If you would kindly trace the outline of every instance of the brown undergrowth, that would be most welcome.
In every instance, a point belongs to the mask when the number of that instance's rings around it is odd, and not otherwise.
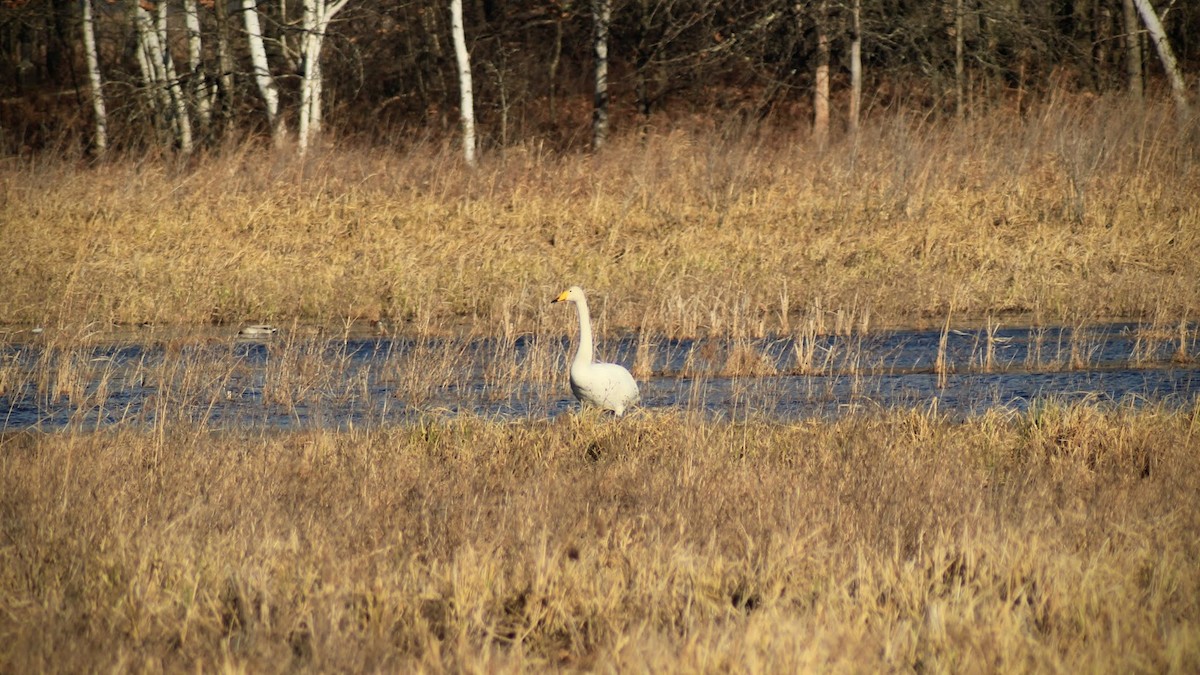
[[[431,418],[409,426],[366,431],[214,432],[179,422],[157,430],[7,435],[0,443],[0,669],[11,672],[110,670],[339,671],[589,669],[720,671],[1195,672],[1200,666],[1200,441],[1197,410],[1049,404],[1025,413],[994,412],[959,422],[930,411],[903,410],[788,425],[767,421],[715,422],[687,412],[638,413],[618,423],[588,415],[522,422]]]

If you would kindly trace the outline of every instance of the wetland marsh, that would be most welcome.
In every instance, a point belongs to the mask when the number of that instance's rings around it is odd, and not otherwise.
[[[1194,126],[1170,122],[1170,108],[1102,99],[938,125],[902,115],[864,125],[861,138],[817,152],[800,133],[663,130],[613,140],[601,155],[546,154],[536,145],[508,148],[467,171],[446,148],[316,150],[303,163],[249,145],[182,165],[169,159],[115,158],[97,167],[51,158],[2,160],[0,168],[0,370],[0,671],[15,672],[143,671],[302,672],[624,671],[751,672],[1200,672],[1200,444],[1196,321],[1200,314],[1200,172]],[[577,412],[565,377],[574,317],[548,307],[554,293],[575,282],[589,290],[602,356],[629,365],[642,385],[643,406],[620,420]],[[267,323],[279,331],[239,340],[239,326]]]

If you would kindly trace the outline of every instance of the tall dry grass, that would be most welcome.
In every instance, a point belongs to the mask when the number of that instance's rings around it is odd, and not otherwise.
[[[0,671],[109,670],[335,671],[588,669],[1194,672],[1200,668],[1199,408],[1039,404],[1029,413],[994,412],[960,421],[931,410],[882,410],[785,425],[758,417],[773,391],[735,382],[736,423],[699,413],[708,378],[777,373],[753,338],[778,332],[796,337],[788,372],[870,374],[861,334],[880,324],[984,325],[966,363],[942,358],[939,373],[997,370],[996,327],[1022,319],[1082,327],[1112,316],[1145,318],[1134,361],[1161,362],[1164,351],[1194,358],[1200,209],[1194,129],[1102,99],[1085,107],[1056,101],[1021,121],[996,116],[951,129],[903,116],[873,124],[858,141],[821,153],[768,130],[667,131],[618,140],[603,155],[551,156],[530,145],[490,157],[474,173],[434,150],[330,149],[301,164],[247,147],[186,166],[125,160],[87,169],[56,161],[0,161],[0,324],[39,324],[45,332],[4,339],[0,397],[27,395],[84,412],[61,432],[0,435]],[[491,398],[522,397],[521,387],[565,391],[562,341],[574,317],[547,301],[568,282],[591,289],[594,316],[603,332],[639,329],[635,358],[642,373],[693,378],[683,409],[638,413],[616,424],[587,415],[510,422],[438,415],[421,406],[473,381]],[[361,399],[370,379],[328,337],[371,319],[414,345],[387,357],[374,377],[426,418],[398,428],[290,431],[210,427],[206,410],[243,396],[285,410]],[[248,368],[227,328],[204,339],[187,326],[252,320],[283,324],[261,368]],[[134,340],[162,347],[119,362],[95,356],[115,325],[145,324]],[[650,346],[659,339],[717,334],[690,347],[679,373],[657,373]],[[1029,362],[1087,363],[1094,347],[1076,330],[1067,344],[1039,343]],[[154,388],[145,407],[120,409],[121,390]],[[118,423],[89,433],[85,417],[98,408]]]
[[[939,325],[951,307],[962,319],[1017,316],[1032,322],[1073,322],[1073,318],[1195,316],[1200,286],[1200,170],[1194,126],[1176,124],[1166,107],[1140,111],[1112,98],[1086,102],[1054,100],[1022,119],[1001,114],[952,126],[900,113],[871,123],[859,138],[817,153],[800,137],[764,129],[667,130],[618,139],[601,155],[551,155],[533,144],[492,154],[472,173],[455,156],[430,149],[331,148],[300,163],[246,146],[179,167],[163,161],[120,160],[90,168],[56,160],[3,160],[0,171],[0,321],[75,331],[87,326],[301,321],[325,326],[384,318],[395,331],[526,332],[566,324],[544,304],[570,282],[588,287],[601,323],[610,331],[637,328],[659,335],[757,335],[795,330],[814,307],[883,324]]]
[[[718,671],[1195,672],[1200,664],[1200,443],[1196,429],[1200,410],[1050,405],[1022,414],[994,412],[960,423],[931,411],[898,411],[797,424],[715,422],[687,413],[641,414],[614,425],[588,416],[508,423],[462,418],[366,432],[214,433],[180,422],[154,434],[125,429],[91,434],[10,434],[0,442],[0,669],[9,672],[104,670],[296,671],[593,669]]]

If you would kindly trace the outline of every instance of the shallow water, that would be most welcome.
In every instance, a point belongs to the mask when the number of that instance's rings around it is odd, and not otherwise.
[[[0,430],[84,428],[174,420],[206,423],[214,427],[346,427],[408,422],[429,415],[472,415],[501,418],[549,418],[577,408],[564,377],[570,346],[565,338],[422,340],[374,337],[290,340],[282,335],[254,341],[231,338],[192,344],[133,341],[70,349],[51,349],[34,342],[0,347]],[[753,416],[789,420],[895,407],[932,406],[950,415],[973,415],[997,407],[1022,410],[1042,400],[1193,404],[1200,389],[1200,366],[1195,359],[1194,331],[1188,331],[1181,347],[1178,335],[1152,335],[1134,323],[1082,328],[1055,328],[952,331],[893,331],[850,336],[820,336],[808,341],[785,337],[734,342],[718,340],[652,340],[643,345],[651,374],[639,377],[644,410],[692,409],[723,420]],[[600,344],[602,354],[617,362],[632,365],[638,346],[637,335]]]

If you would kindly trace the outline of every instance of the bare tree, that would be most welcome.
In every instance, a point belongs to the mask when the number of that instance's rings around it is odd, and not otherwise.
[[[253,70],[256,83],[265,105],[273,142],[276,147],[281,147],[286,137],[286,126],[280,114],[279,91],[269,67],[256,0],[241,0],[241,5]]]
[[[829,134],[830,68],[830,39],[828,25],[829,21],[828,0],[822,0],[817,7],[815,24],[817,44],[813,106],[814,110],[813,137],[816,144],[822,148],[826,145]]]
[[[1076,0],[1046,3],[1021,0],[604,0],[462,1],[461,11],[472,24],[466,73],[483,64],[495,77],[472,81],[471,105],[459,108],[463,92],[447,1],[376,2],[339,0],[89,0],[10,0],[0,6],[0,88],[7,98],[59,94],[78,65],[81,116],[46,116],[38,106],[6,106],[6,127],[25,129],[24,136],[4,135],[0,153],[17,143],[47,149],[62,132],[83,134],[89,149],[115,150],[115,129],[146,128],[165,147],[183,149],[242,126],[263,128],[311,153],[332,94],[346,103],[338,125],[386,136],[390,130],[431,124],[430,134],[451,134],[456,151],[464,130],[458,115],[497,111],[497,143],[546,137],[570,144],[576,115],[563,116],[563,92],[586,81],[588,145],[605,148],[613,143],[616,98],[629,96],[632,111],[686,111],[758,121],[794,108],[778,105],[800,87],[811,140],[829,142],[843,128],[852,137],[864,118],[872,67],[882,85],[877,96],[884,104],[934,108],[965,116],[1015,97],[1018,109],[1060,87],[1122,88],[1134,101],[1149,72],[1165,72],[1163,91],[1196,111],[1196,81],[1189,72],[1200,44],[1200,0]],[[844,82],[846,106],[830,90]],[[464,141],[477,156],[483,137]],[[138,82],[138,87],[114,87],[113,82]],[[333,52],[335,30],[344,47]],[[342,21],[352,9],[362,20]]]
[[[1185,84],[1178,65],[1162,24],[1149,0],[1133,0],[1155,46],[1171,86],[1173,98],[1177,108],[1181,115],[1186,115],[1189,108]]]
[[[217,78],[219,99],[214,96],[214,100],[220,102],[219,119],[223,131],[228,130],[230,119],[232,115],[232,101],[234,89],[234,59],[229,37],[229,6],[227,2],[222,1],[214,3],[216,18],[217,58],[219,72]]]
[[[1122,0],[1123,12],[1123,24],[1125,36],[1126,56],[1125,62],[1128,85],[1130,93],[1137,99],[1143,99],[1143,66],[1140,25],[1133,0]]]
[[[463,21],[462,0],[450,0],[451,16],[451,29],[454,45],[459,78],[461,105],[461,120],[463,131],[463,142],[464,158],[467,164],[472,167],[476,164],[475,147],[474,108],[469,55],[466,47]]]
[[[593,148],[599,150],[605,142],[608,131],[608,47],[609,27],[611,20],[611,0],[593,0],[592,7],[594,30],[594,74],[595,80],[593,118]]]
[[[327,28],[333,17],[347,4],[348,0],[337,0],[331,4],[324,0],[304,0],[303,9],[303,23],[305,34],[302,51],[304,65],[301,86],[301,99],[299,123],[299,154],[306,154],[310,139],[320,134],[322,124],[321,101],[323,82],[320,64],[320,55]]]
[[[167,25],[167,2],[160,2],[153,17],[137,0],[133,0],[136,30],[138,41],[138,58],[142,71],[144,83],[158,103],[157,114],[161,117],[165,117],[181,152],[188,155],[192,149],[192,139],[190,118],[168,46]]]
[[[162,74],[164,78],[165,89],[169,92],[173,111],[173,121],[181,152],[185,154],[191,153],[193,146],[192,124],[190,116],[170,48],[168,33],[168,2],[161,0],[156,4],[155,29],[160,50],[159,57],[162,61]]]
[[[851,34],[850,57],[851,93],[849,107],[849,131],[853,136],[858,132],[861,110],[862,81],[861,46],[862,31],[861,20],[861,0],[853,0],[851,11]]]
[[[955,0],[954,14],[955,52],[955,101],[956,118],[961,120],[965,115],[965,60],[964,56],[965,50],[964,23],[964,0]]]
[[[192,80],[192,95],[196,111],[197,119],[202,134],[207,133],[211,118],[211,100],[206,73],[203,64],[202,56],[203,50],[201,28],[197,0],[183,0],[188,42],[188,65]]]
[[[92,5],[92,0],[81,0],[82,26],[82,36],[87,65],[89,84],[94,116],[94,125],[93,144],[96,154],[103,154],[107,147],[107,118],[105,102],[102,87],[102,81],[95,35],[94,17]]]

